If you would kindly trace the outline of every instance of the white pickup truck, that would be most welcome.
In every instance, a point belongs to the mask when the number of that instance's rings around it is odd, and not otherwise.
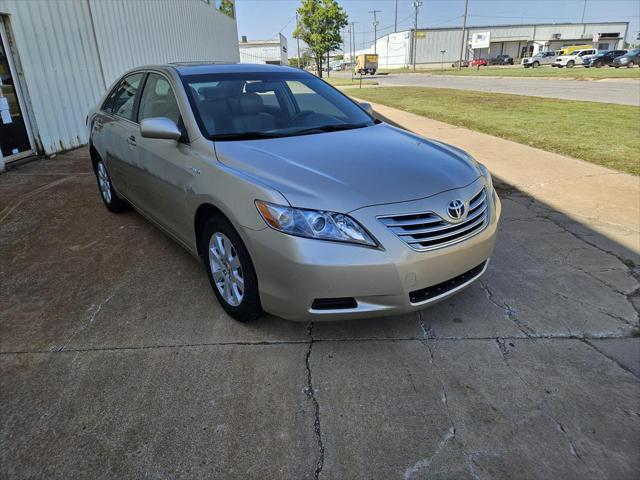
[[[522,59],[521,64],[526,68],[533,67],[531,68],[536,68],[543,65],[552,65],[555,61],[557,56],[555,52],[551,51],[546,52],[540,52],[536,54],[531,57],[527,57]]]
[[[560,68],[564,67],[571,68],[577,65],[583,65],[584,57],[589,56],[595,55],[599,52],[595,49],[586,49],[584,50],[577,50],[568,55],[561,56],[557,57],[553,65],[554,66]]]

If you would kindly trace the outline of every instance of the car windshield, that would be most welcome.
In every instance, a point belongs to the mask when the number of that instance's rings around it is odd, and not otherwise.
[[[203,135],[212,140],[244,140],[302,135],[368,127],[376,122],[358,105],[317,77],[303,72],[260,72],[184,75],[183,80],[190,102]]]

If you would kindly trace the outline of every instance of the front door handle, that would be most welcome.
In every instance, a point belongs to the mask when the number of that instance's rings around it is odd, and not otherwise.
[[[127,143],[132,146],[136,146],[136,139],[134,135],[132,135],[127,138]]]

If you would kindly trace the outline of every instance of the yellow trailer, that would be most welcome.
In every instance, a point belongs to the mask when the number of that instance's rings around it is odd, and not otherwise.
[[[368,74],[374,75],[378,68],[378,54],[361,54],[356,57],[355,72],[357,74]]]

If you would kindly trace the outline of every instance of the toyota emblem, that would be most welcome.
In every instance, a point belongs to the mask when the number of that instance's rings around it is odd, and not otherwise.
[[[450,202],[447,210],[448,214],[452,219],[457,221],[463,219],[466,213],[466,207],[464,202],[459,199],[455,199]]]

